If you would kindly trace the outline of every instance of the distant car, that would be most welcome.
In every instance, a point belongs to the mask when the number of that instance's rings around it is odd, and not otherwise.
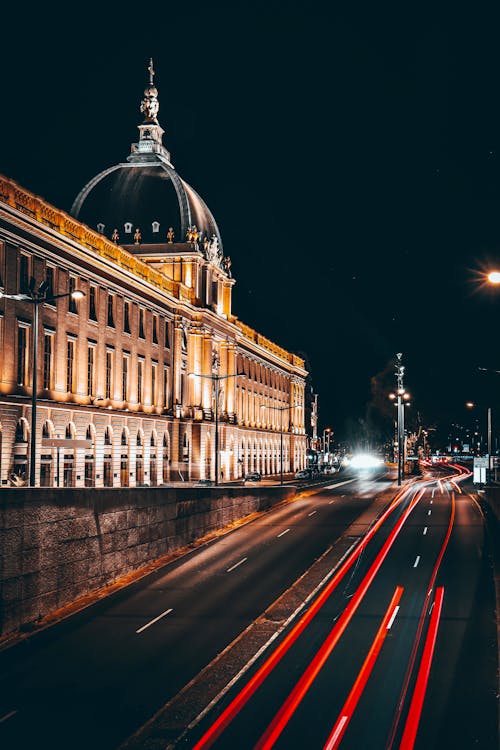
[[[260,481],[262,478],[260,473],[256,471],[248,473],[244,476],[244,480],[242,481]]]
[[[307,469],[303,469],[296,472],[295,477],[297,479],[308,479],[312,478],[312,474],[311,470]]]
[[[214,484],[213,480],[209,479],[200,479],[196,481],[195,486],[213,486]]]

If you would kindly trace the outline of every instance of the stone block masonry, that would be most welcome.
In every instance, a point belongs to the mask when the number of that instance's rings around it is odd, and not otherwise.
[[[33,488],[7,488],[0,490],[0,636],[6,636],[66,605],[115,581],[119,578],[249,514],[267,509],[274,504],[295,494],[295,487],[265,487],[175,488],[79,488],[75,489]]]

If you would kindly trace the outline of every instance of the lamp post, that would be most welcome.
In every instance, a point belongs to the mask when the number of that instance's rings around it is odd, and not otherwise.
[[[43,281],[36,290],[35,288],[36,284],[34,277],[31,277],[29,283],[28,293],[10,294],[5,294],[0,292],[0,298],[12,299],[18,301],[29,302],[33,307],[33,325],[32,366],[32,389],[31,404],[32,408],[31,419],[30,454],[29,481],[29,486],[34,488],[36,480],[36,438],[37,416],[37,388],[38,348],[39,307],[41,303],[51,302],[64,297],[71,297],[76,300],[81,299],[86,295],[82,290],[76,290],[72,292],[54,295],[55,294],[46,294],[49,290],[49,285],[47,281]]]
[[[217,486],[219,482],[219,442],[218,433],[219,411],[219,396],[220,392],[219,385],[220,381],[231,378],[235,378],[244,376],[244,373],[238,374],[219,375],[218,372],[213,374],[209,374],[189,373],[188,376],[192,378],[197,377],[209,379],[215,383],[215,407],[214,411],[215,433],[215,485]],[[214,360],[214,365],[217,370],[219,365],[218,360]]]
[[[408,403],[409,395],[405,390],[403,383],[404,372],[405,368],[402,364],[402,353],[398,353],[397,356],[396,372],[397,388],[396,394],[392,393],[388,397],[392,399],[397,399],[398,416],[397,417],[397,434],[398,456],[398,486],[400,486],[404,477],[404,454],[405,450],[404,429],[404,402]]]
[[[276,410],[280,412],[280,483],[282,486],[284,482],[283,475],[283,412],[290,409],[294,408],[294,405],[289,405],[280,407],[261,405],[260,409],[269,409]]]
[[[488,464],[487,482],[488,484],[491,478],[492,458],[491,460],[492,452],[492,411],[491,407],[487,407],[487,442]],[[470,402],[466,402],[466,407],[473,410],[476,405],[475,403],[468,401]],[[482,370],[486,370],[488,368],[478,368]]]

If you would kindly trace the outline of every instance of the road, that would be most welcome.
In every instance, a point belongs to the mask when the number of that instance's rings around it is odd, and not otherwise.
[[[372,537],[356,559],[347,558],[327,587],[329,591],[312,606],[223,698],[177,745],[184,748],[248,748],[253,750],[315,748],[329,750],[340,746],[349,750],[374,749],[482,748],[489,750],[498,747],[497,651],[492,580],[481,511],[477,503],[454,482],[431,483],[404,494],[380,527],[371,529]]]
[[[454,748],[490,747],[495,730],[495,702],[490,696],[496,668],[491,639],[492,588],[486,553],[483,520],[477,504],[456,485],[434,483],[405,495],[377,525],[371,510],[374,496],[390,486],[386,477],[357,479],[341,474],[321,491],[280,506],[185,557],[79,617],[0,656],[0,744],[4,750],[38,747],[113,750],[175,695],[323,555],[348,528],[356,528],[349,555],[310,606],[196,726],[178,742],[178,747],[221,747],[242,750],[255,747],[308,748],[322,748],[332,731],[347,749],[400,747],[430,629],[429,608],[437,612],[436,595],[444,592],[422,713],[418,721],[417,748],[447,747],[442,738],[454,737]],[[256,691],[246,699],[216,739],[212,725],[281,647],[284,653]],[[300,699],[291,713],[286,705],[293,690]],[[309,619],[300,636],[293,636],[294,629],[304,616]],[[320,661],[321,665],[305,691],[304,686]],[[364,663],[372,648],[372,663]],[[471,705],[477,721],[470,721]],[[278,731],[274,740],[265,735]]]

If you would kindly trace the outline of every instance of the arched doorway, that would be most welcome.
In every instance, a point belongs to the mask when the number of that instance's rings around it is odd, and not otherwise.
[[[63,461],[63,487],[75,487],[75,453],[73,448],[65,448],[65,451]],[[66,440],[74,440],[76,432],[75,427],[72,423],[69,423],[66,428],[65,435]]]
[[[94,452],[90,447],[85,450],[84,479],[84,487],[95,487],[95,459]],[[87,427],[86,434],[86,439],[92,441],[95,451],[96,439],[96,433],[95,426],[92,424]]]
[[[167,483],[169,480],[169,446],[168,435],[165,431],[163,438],[163,444],[162,467],[162,475],[163,483]]]
[[[103,467],[103,487],[111,487],[113,483],[112,480],[112,430],[108,425],[105,430],[104,437]]]
[[[11,477],[11,481],[14,486],[21,486],[27,483],[28,471],[28,434],[29,436],[28,424],[25,418],[21,418],[16,424],[14,445],[13,450],[13,468]]]
[[[151,433],[150,444],[150,450],[149,473],[150,485],[152,486],[158,484],[157,469],[156,439],[154,431]]]
[[[53,486],[53,461],[52,450],[49,448],[44,448],[43,441],[45,439],[49,439],[53,437],[53,429],[50,423],[47,420],[42,427],[42,442],[40,460],[40,487],[48,487]]]
[[[143,438],[141,432],[142,431],[138,431],[136,441],[136,486],[143,485],[144,483],[144,476],[143,453]]]

